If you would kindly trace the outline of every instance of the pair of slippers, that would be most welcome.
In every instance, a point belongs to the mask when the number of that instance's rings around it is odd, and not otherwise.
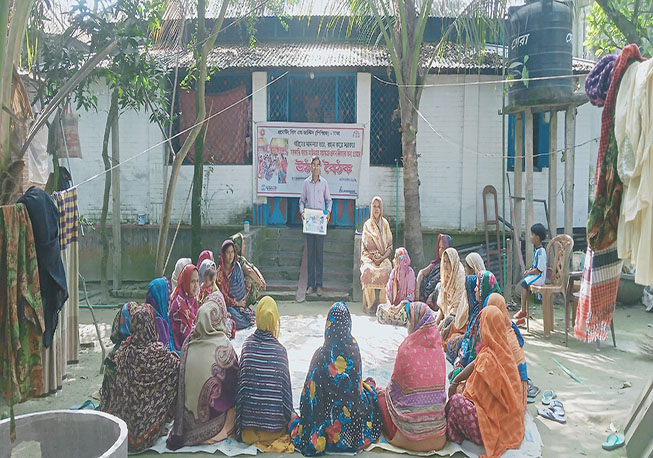
[[[538,414],[543,417],[550,420],[555,421],[562,424],[566,424],[566,419],[564,407],[562,402],[558,400],[550,400],[549,407],[539,408],[538,410]]]

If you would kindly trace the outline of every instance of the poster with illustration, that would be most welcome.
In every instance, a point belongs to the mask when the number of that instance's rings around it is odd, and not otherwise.
[[[305,179],[311,175],[311,157],[318,156],[322,163],[321,176],[327,180],[332,197],[343,199],[354,199],[358,197],[359,180],[363,150],[364,128],[361,124],[333,124],[266,122],[256,124],[255,166],[257,171],[257,196],[300,197]]]
[[[322,210],[309,209],[305,209],[304,212],[303,229],[303,233],[308,234],[326,235],[327,231],[328,219],[328,213]]]

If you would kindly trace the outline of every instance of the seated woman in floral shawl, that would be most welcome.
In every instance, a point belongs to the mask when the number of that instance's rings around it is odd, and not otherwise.
[[[351,334],[351,315],[345,303],[339,302],[332,306],[326,320],[324,344],[315,351],[308,372],[300,400],[300,417],[293,420],[290,425],[290,433],[295,447],[306,456],[320,455],[325,452],[346,453],[354,453],[360,451],[378,439],[381,431],[382,424],[374,382],[371,378],[363,382],[360,350],[356,340]]]
[[[237,355],[226,334],[227,330],[226,326],[227,312],[222,295],[217,292],[208,296],[198,313],[196,327],[184,343],[181,354],[176,412],[173,428],[167,442],[167,449],[176,450],[186,445],[212,444],[223,440],[233,435],[235,428],[235,402],[239,369]]]
[[[245,281],[248,285],[249,289],[249,293],[247,297],[246,304],[250,306],[257,303],[261,290],[266,290],[267,286],[264,277],[256,266],[247,260],[244,255],[245,245],[245,241],[243,235],[240,233],[236,233],[232,238],[237,257],[245,275]]]
[[[437,239],[436,248],[436,257],[432,262],[418,273],[416,283],[416,300],[426,302],[433,310],[437,310],[437,298],[440,286],[441,268],[441,260],[445,250],[453,245],[451,236],[444,234],[439,234]]]
[[[250,285],[246,282],[244,270],[237,258],[234,243],[231,239],[226,239],[222,245],[218,263],[217,281],[218,287],[224,296],[228,311],[235,323],[238,330],[247,328],[255,323],[255,317],[253,312],[246,303],[250,293]]]
[[[361,242],[361,256],[360,279],[363,292],[363,311],[370,314],[376,313],[376,308],[387,301],[385,290],[392,268],[390,258],[392,254],[393,238],[389,223],[383,216],[383,204],[380,197],[376,196],[372,199],[370,218],[364,223]]]
[[[386,286],[386,295],[388,302],[379,306],[377,313],[377,319],[379,323],[405,326],[408,320],[406,302],[410,302],[414,301],[415,291],[415,275],[413,269],[410,265],[410,258],[406,249],[402,247],[396,249],[394,260],[394,267],[391,272],[390,277]]]

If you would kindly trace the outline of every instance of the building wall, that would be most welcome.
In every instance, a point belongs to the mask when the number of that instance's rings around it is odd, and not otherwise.
[[[481,75],[430,75],[425,84],[438,86],[424,88],[420,107],[421,115],[417,140],[422,220],[424,229],[478,230],[483,228],[482,189],[489,184],[493,185],[501,196],[503,183],[502,118],[498,113],[502,103],[502,89],[500,84],[481,84],[500,78]],[[128,111],[120,116],[120,157],[123,162],[135,156],[121,168],[121,218],[124,223],[136,223],[138,214],[145,214],[148,222],[155,224],[160,220],[163,191],[163,138],[158,126],[149,122],[148,113]],[[255,194],[253,167],[247,166],[205,166],[204,201],[205,223],[211,225],[235,224],[251,218],[252,204],[265,202]],[[357,90],[358,122],[366,126],[366,138],[359,192],[358,206],[367,206],[374,194],[383,197],[385,216],[404,218],[403,173],[392,167],[369,166],[370,74],[359,72]],[[84,159],[70,159],[75,184],[104,171],[101,156],[102,139],[109,102],[107,87],[98,84],[96,91],[99,101],[98,113],[81,113],[79,121],[80,138]],[[590,166],[595,160],[599,142],[593,141],[576,148],[574,208],[574,226],[585,226],[588,204]],[[193,166],[183,165],[174,194],[172,222],[190,223],[190,199],[186,202],[192,180]],[[104,180],[102,176],[79,187],[80,214],[91,219],[98,218],[101,211]],[[584,143],[600,135],[600,110],[588,104],[579,108],[577,117],[576,144]],[[266,121],[266,72],[254,72],[252,110],[254,121]],[[534,173],[534,198],[548,198],[548,169]],[[558,120],[558,148],[564,146],[564,113],[560,113]],[[558,194],[558,226],[564,222],[564,203]],[[558,164],[558,188],[564,183],[564,164]],[[536,205],[535,221],[544,221],[543,211]],[[399,199],[395,196],[398,181]]]

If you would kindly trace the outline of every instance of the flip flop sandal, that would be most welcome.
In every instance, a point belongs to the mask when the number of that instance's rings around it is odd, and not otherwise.
[[[530,404],[535,403],[536,399],[533,397],[527,397],[527,403]]]
[[[528,379],[528,387],[527,396],[533,398],[535,398],[540,392],[540,388],[536,386],[532,383],[531,379]]]
[[[562,424],[566,423],[566,419],[564,417],[562,418],[558,417],[552,410],[551,408],[539,408],[538,410],[538,414],[543,417],[550,420],[558,422]]]
[[[557,397],[556,393],[552,390],[547,390],[543,392],[542,400],[542,404],[547,405],[549,405],[553,399],[556,399]]]
[[[623,434],[619,433],[612,433],[607,437],[606,441],[602,444],[602,448],[609,451],[617,449],[625,445],[625,439]]]
[[[566,419],[564,407],[562,402],[558,400],[552,400],[549,408],[553,413],[556,418],[556,422],[557,421],[561,423],[566,423]]]

